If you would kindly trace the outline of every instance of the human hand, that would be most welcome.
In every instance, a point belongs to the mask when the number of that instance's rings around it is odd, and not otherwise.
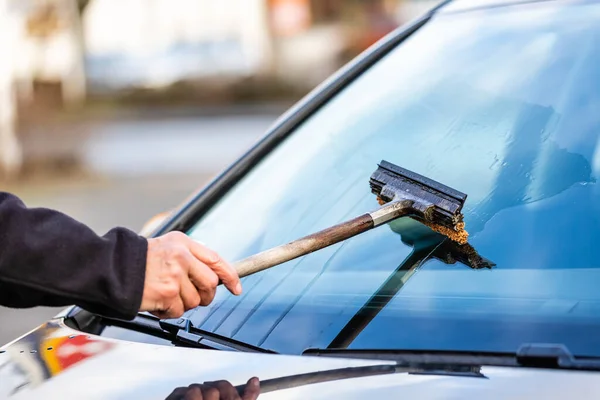
[[[247,383],[245,387],[244,393],[240,396],[234,386],[229,382],[224,380],[212,382],[206,382],[203,384],[194,384],[187,387],[181,387],[174,390],[165,400],[256,400],[260,393],[260,384],[259,379],[255,377],[250,379]]]
[[[141,307],[140,311],[147,311],[161,318],[178,318],[187,310],[201,306],[208,306],[213,300],[220,279],[230,292],[239,296],[243,290],[237,272],[216,253],[180,232],[170,232],[160,237],[148,239],[148,245],[145,282]]]

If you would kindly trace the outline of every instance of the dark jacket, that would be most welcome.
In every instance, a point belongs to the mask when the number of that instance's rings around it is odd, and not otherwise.
[[[109,317],[132,319],[140,309],[144,284],[147,249],[147,240],[133,232],[123,228],[115,228],[102,237],[83,224],[59,212],[42,208],[27,208],[20,199],[7,193],[0,192],[0,305],[15,308],[25,308],[37,306],[60,306],[77,305],[89,311]]]

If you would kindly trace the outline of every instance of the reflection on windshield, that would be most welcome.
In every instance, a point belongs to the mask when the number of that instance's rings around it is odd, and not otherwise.
[[[564,342],[575,354],[600,356],[596,340],[600,333],[600,270],[597,266],[596,239],[600,237],[600,198],[596,181],[600,165],[598,138],[600,127],[600,49],[599,4],[568,5],[549,2],[437,17],[317,112],[246,176],[188,233],[214,248],[229,260],[237,260],[340,222],[378,207],[369,189],[369,176],[382,158],[469,194],[463,213],[472,246],[497,267],[475,271],[461,263],[449,264],[436,252],[445,241],[432,234],[407,242],[415,222],[402,220],[368,233],[244,279],[245,292],[239,299],[220,290],[213,305],[189,313],[197,327],[283,353],[299,353],[307,347],[324,348],[334,344],[358,348],[382,348],[513,351],[523,342]],[[371,317],[360,325],[349,324],[365,313]]]

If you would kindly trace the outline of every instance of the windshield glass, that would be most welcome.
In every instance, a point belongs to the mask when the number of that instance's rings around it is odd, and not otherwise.
[[[187,233],[234,261],[325,228],[379,207],[369,187],[369,177],[383,159],[469,194],[464,210],[471,243],[480,255],[497,264],[493,269],[474,270],[461,263],[447,264],[434,257],[444,239],[412,220],[399,220],[323,250],[244,279],[245,294],[236,298],[221,287],[213,304],[188,313],[196,327],[284,353],[299,353],[309,347],[325,347],[513,351],[523,342],[564,342],[575,354],[600,356],[600,267],[595,252],[600,234],[600,190],[595,178],[600,168],[600,23],[600,5],[578,5],[549,2],[489,9],[436,17],[314,114],[236,185]]]

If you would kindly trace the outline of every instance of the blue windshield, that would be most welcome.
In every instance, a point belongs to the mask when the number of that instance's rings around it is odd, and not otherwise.
[[[326,347],[512,351],[525,342],[564,343],[576,354],[600,356],[600,266],[596,253],[600,232],[600,189],[596,181],[600,166],[600,5],[581,5],[547,2],[437,16],[324,106],[267,156],[188,232],[232,261],[284,243],[379,207],[369,189],[369,177],[383,159],[468,193],[464,219],[472,247],[496,265],[493,269],[474,270],[462,263],[442,262],[445,239],[412,220],[399,220],[329,248],[244,279],[245,295],[236,298],[221,288],[213,305],[188,313],[197,327],[284,353],[299,353],[309,347]]]

